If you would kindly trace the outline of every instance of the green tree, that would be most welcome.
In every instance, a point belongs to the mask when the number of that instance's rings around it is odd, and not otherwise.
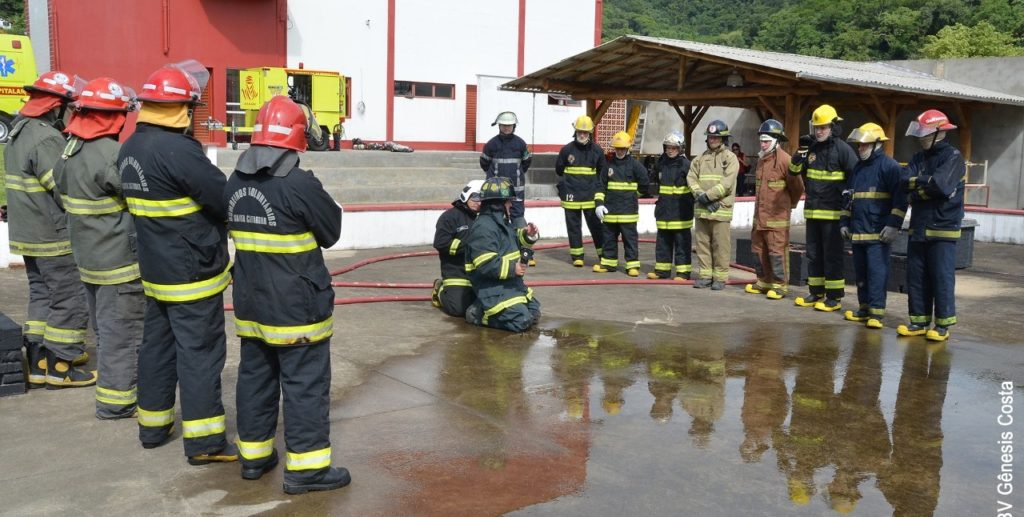
[[[14,34],[26,34],[24,12],[25,4],[24,0],[0,0],[0,19],[6,20],[12,24],[12,28],[2,32]]]
[[[921,48],[922,55],[927,58],[936,59],[963,58],[985,56],[1019,56],[1024,55],[1024,49],[1014,45],[1014,39],[1011,35],[999,31],[990,23],[983,21],[972,27],[960,24],[943,27],[935,36],[926,36],[925,41]]]

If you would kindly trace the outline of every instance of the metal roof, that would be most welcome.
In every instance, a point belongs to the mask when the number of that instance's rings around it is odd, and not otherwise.
[[[859,62],[766,51],[745,49],[690,41],[632,35],[621,37],[504,84],[503,89],[525,91],[547,91],[572,93],[579,75],[592,76],[587,85],[609,88],[623,85],[641,91],[647,89],[668,90],[677,89],[682,73],[677,65],[680,55],[691,55],[696,59],[707,59],[712,70],[728,73],[730,68],[739,68],[753,74],[759,70],[772,73],[776,77],[821,83],[826,90],[829,84],[861,87],[888,92],[903,92],[918,95],[1013,105],[1024,105],[1024,98],[951,81],[925,73],[882,62]],[[642,73],[641,77],[629,78],[624,75],[629,69]],[[598,70],[606,70],[608,74],[601,74]]]

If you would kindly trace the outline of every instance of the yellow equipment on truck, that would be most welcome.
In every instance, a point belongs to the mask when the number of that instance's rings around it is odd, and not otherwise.
[[[0,34],[0,143],[6,142],[9,137],[13,118],[22,107],[28,96],[23,87],[34,82],[37,76],[32,46],[28,36],[8,34]]]
[[[287,95],[300,105],[307,115],[307,139],[309,149],[315,151],[327,150],[332,131],[337,135],[336,144],[340,138],[341,126],[347,114],[346,78],[338,72],[272,67],[239,69],[239,109],[245,112],[245,127],[225,127],[224,130],[230,133],[234,142],[234,133],[251,133],[260,107],[274,95]]]

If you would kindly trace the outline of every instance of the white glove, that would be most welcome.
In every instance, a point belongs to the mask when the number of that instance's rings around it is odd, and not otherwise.
[[[888,244],[893,242],[896,238],[898,234],[899,230],[895,227],[891,226],[886,226],[881,230],[879,237],[879,241],[884,244]]]
[[[851,234],[849,228],[845,226],[844,226],[840,228],[841,237],[845,240],[849,240],[851,236]]]
[[[608,212],[608,210],[606,206],[602,205],[595,207],[595,213],[599,220],[603,221],[605,216]]]

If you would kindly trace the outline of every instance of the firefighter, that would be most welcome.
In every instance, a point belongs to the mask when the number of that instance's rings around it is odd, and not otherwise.
[[[221,399],[221,374],[225,360],[223,292],[231,280],[227,247],[226,206],[222,197],[226,180],[224,174],[206,158],[200,143],[188,135],[193,110],[209,75],[199,62],[191,61],[159,68],[146,79],[138,99],[143,102],[134,134],[122,145],[118,158],[124,196],[136,226],[141,279],[147,299],[143,338],[139,353],[138,415],[139,437],[144,448],[153,448],[167,442],[173,431],[176,386],[180,383],[183,443],[190,465],[237,460],[237,453],[225,437],[225,414]]]
[[[499,114],[491,125],[499,127],[499,133],[488,141],[484,146],[480,159],[480,165],[487,177],[504,177],[509,179],[515,188],[515,197],[511,214],[515,228],[521,228],[526,226],[524,202],[526,175],[532,160],[532,156],[524,140],[514,133],[518,122],[516,114],[510,111],[506,111]]]
[[[728,126],[722,120],[714,120],[705,130],[707,150],[691,163],[687,177],[687,182],[697,203],[695,207],[696,224],[695,230],[699,278],[692,284],[696,288],[710,287],[714,290],[723,290],[728,279],[731,256],[731,234],[730,230],[735,193],[736,180],[739,166],[737,158],[726,145],[730,134]]]
[[[907,205],[906,196],[900,184],[901,169],[898,163],[882,151],[882,142],[889,140],[880,126],[874,123],[867,123],[852,131],[848,139],[851,145],[858,145],[857,152],[860,160],[855,169],[852,177],[849,214],[844,213],[840,221],[841,233],[845,239],[853,239],[853,257],[859,306],[857,311],[845,311],[845,320],[863,322],[869,328],[878,329],[883,327],[890,263],[890,245],[896,238],[902,225]]]
[[[306,120],[303,110],[288,97],[277,95],[263,105],[257,116],[251,147],[241,155],[224,191],[224,202],[228,208],[228,225],[236,250],[234,273],[235,326],[241,342],[237,395],[238,444],[244,479],[255,480],[278,465],[278,454],[274,444],[278,418],[278,401],[283,397],[286,455],[283,489],[289,495],[344,487],[352,481],[348,469],[331,466],[330,424],[329,419],[331,366],[330,339],[333,334],[333,291],[321,248],[329,248],[340,239],[342,211],[311,172],[300,168],[298,153],[306,151]]]
[[[663,153],[659,158],[657,164],[658,190],[659,194],[655,207],[655,216],[657,230],[655,248],[655,269],[646,276],[650,279],[666,279],[671,276],[675,264],[675,279],[681,281],[690,280],[692,268],[691,261],[692,239],[691,229],[693,225],[694,203],[692,192],[687,183],[687,176],[690,166],[690,161],[683,152],[684,136],[680,131],[673,131],[667,135],[663,141]]]
[[[86,294],[90,319],[96,332],[99,374],[96,389],[96,416],[101,419],[131,418],[136,413],[137,393],[136,388],[138,348],[142,339],[145,302],[135,247],[135,227],[121,191],[121,178],[117,169],[118,137],[129,111],[134,109],[134,92],[112,79],[104,77],[88,82],[74,106],[76,110],[66,131],[71,136],[53,172],[66,209],[73,253]]]
[[[85,84],[80,78],[58,71],[43,73],[33,84],[24,87],[29,97],[12,126],[11,135],[5,151],[6,181],[10,227],[10,252],[24,257],[29,286],[29,301],[24,329],[24,338],[29,366],[29,387],[34,388],[46,387],[50,389],[89,386],[96,382],[96,372],[75,367],[86,363],[85,336],[88,317],[85,293],[73,256],[67,228],[67,218],[52,170],[60,158],[66,142],[61,134],[70,103],[76,98]]]
[[[811,134],[800,137],[799,147],[790,164],[790,173],[803,177],[806,193],[804,212],[806,223],[806,257],[808,261],[808,277],[809,297],[796,297],[795,304],[804,307],[813,307],[817,310],[829,312],[840,310],[845,287],[843,276],[843,263],[844,247],[839,222],[841,212],[846,204],[843,193],[847,188],[850,176],[858,160],[855,152],[841,137],[840,117],[832,106],[825,104],[815,109],[810,120]]]
[[[758,283],[745,285],[745,293],[760,294],[771,300],[781,299],[788,293],[789,277],[789,251],[791,210],[796,207],[804,191],[803,181],[800,177],[788,174],[791,156],[777,144],[788,141],[780,121],[769,119],[762,123],[758,131],[760,148],[755,173],[755,202],[751,243],[752,252],[757,256],[755,268]]]
[[[599,273],[615,271],[618,265],[618,237],[622,236],[626,273],[633,278],[639,276],[640,263],[639,258],[637,224],[639,217],[638,195],[647,196],[649,181],[647,170],[636,160],[628,154],[632,141],[628,133],[621,131],[612,136],[612,145],[615,154],[601,176],[601,184],[595,196],[595,213],[604,225],[604,245],[599,264],[594,264],[593,271]]]
[[[923,150],[914,155],[903,171],[903,180],[909,194],[908,199],[911,207],[910,234],[907,256],[907,280],[910,323],[898,327],[898,333],[903,336],[925,335],[928,340],[945,341],[949,336],[949,327],[957,323],[955,308],[955,274],[956,246],[964,213],[964,186],[967,166],[961,153],[945,140],[947,132],[957,128],[942,111],[931,109],[920,114],[908,127],[907,135],[917,138]],[[934,327],[928,331],[928,326],[934,319]]]
[[[562,208],[564,209],[572,263],[575,268],[585,266],[581,218],[585,218],[599,259],[603,250],[604,234],[602,224],[595,212],[595,202],[594,197],[600,186],[600,176],[608,166],[602,148],[592,140],[595,125],[589,116],[580,115],[573,124],[575,132],[574,140],[563,147],[556,160],[555,171],[560,178],[557,186]]]
[[[523,280],[533,245],[539,238],[538,228],[532,223],[518,229],[513,226],[510,217],[514,188],[508,178],[488,178],[481,187],[481,204],[480,213],[471,228],[466,241],[465,266],[477,298],[468,308],[465,315],[466,321],[473,324],[517,332],[523,332],[535,324],[540,316],[540,304],[533,296],[533,290],[527,287]]]
[[[480,189],[484,180],[472,180],[461,191],[458,198],[452,202],[452,206],[441,215],[437,222],[433,245],[437,249],[440,262],[442,278],[435,280],[432,295],[432,304],[451,316],[464,317],[467,308],[476,299],[465,266],[466,239],[470,229],[480,210]]]

